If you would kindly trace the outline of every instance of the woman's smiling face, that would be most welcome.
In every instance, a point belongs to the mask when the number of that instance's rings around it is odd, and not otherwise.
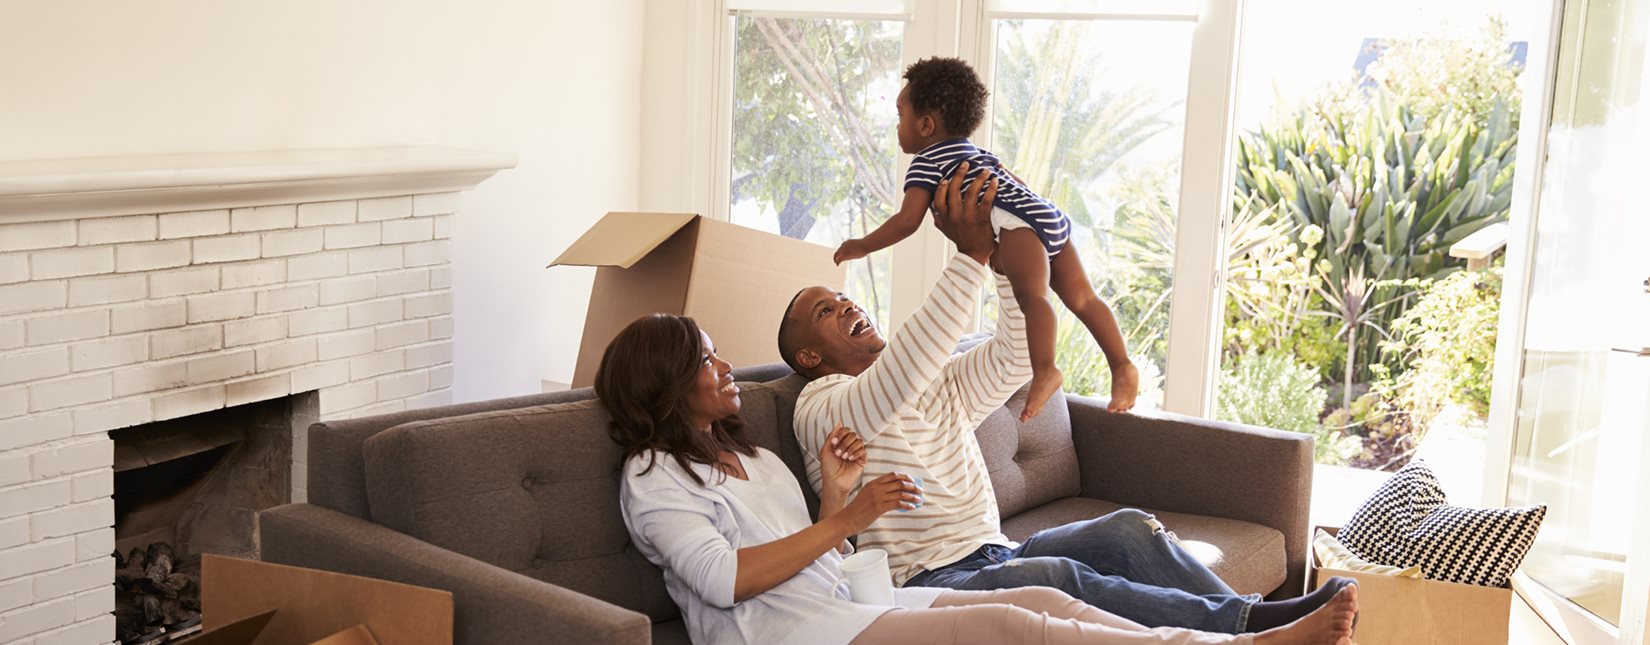
[[[687,397],[686,402],[695,429],[707,430],[712,422],[737,414],[741,404],[738,389],[731,374],[732,365],[717,357],[710,337],[701,330],[702,360],[692,393]]]

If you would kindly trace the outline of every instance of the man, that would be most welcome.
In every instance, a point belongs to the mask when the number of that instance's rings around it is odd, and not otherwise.
[[[976,181],[966,198],[958,182],[942,182],[934,199],[935,224],[958,248],[926,302],[891,339],[885,340],[867,314],[845,295],[820,286],[801,290],[788,307],[778,333],[781,355],[791,367],[811,381],[798,396],[794,427],[801,445],[809,449],[805,465],[816,492],[822,484],[816,450],[837,425],[852,427],[868,446],[867,478],[893,469],[922,478],[924,504],[913,511],[883,515],[859,536],[859,547],[884,549],[896,584],[978,590],[1040,585],[1059,588],[1090,604],[1151,627],[1170,626],[1226,633],[1256,632],[1293,622],[1329,600],[1348,581],[1326,585],[1309,597],[1267,604],[1254,595],[1240,596],[1183,549],[1150,515],[1131,509],[1045,531],[1017,545],[1002,533],[996,499],[973,430],[1031,377],[1023,317],[1006,278],[996,277],[1000,311],[995,338],[953,357],[954,345],[976,311],[995,244],[988,217],[998,184]],[[955,176],[968,177],[966,165]]]

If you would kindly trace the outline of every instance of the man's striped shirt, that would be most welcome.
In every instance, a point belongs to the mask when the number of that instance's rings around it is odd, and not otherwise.
[[[817,452],[838,421],[858,432],[867,443],[868,463],[861,484],[893,470],[922,478],[925,504],[914,510],[884,514],[859,536],[858,547],[885,549],[896,585],[925,569],[933,569],[961,559],[985,543],[1014,545],[1002,532],[995,496],[974,431],[983,420],[1000,406],[1031,377],[1023,316],[1006,278],[996,279],[1000,312],[995,337],[961,354],[952,355],[957,340],[968,328],[980,306],[981,289],[991,271],[961,252],[953,257],[923,306],[895,332],[878,359],[858,377],[841,374],[822,377],[808,384],[798,396],[794,428],[803,449],[810,484],[819,492],[822,483]]]

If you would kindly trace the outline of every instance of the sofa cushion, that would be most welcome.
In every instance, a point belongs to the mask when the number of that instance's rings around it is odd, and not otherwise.
[[[1268,594],[1284,583],[1287,571],[1284,535],[1275,529],[1238,520],[1142,509],[1155,515],[1165,528],[1177,535],[1182,545],[1240,594]],[[1070,497],[1017,514],[1004,521],[1004,531],[1011,539],[1022,541],[1042,529],[1102,516],[1126,507],[1111,502],[1079,497]]]
[[[1038,416],[1025,423],[1018,422],[1018,414],[1024,407],[1027,389],[1022,388],[1002,407],[995,411],[982,422],[975,434],[984,458],[1002,517],[1009,517],[1056,500],[1077,495],[1081,489],[1077,460],[1072,438],[1069,411],[1062,393],[1056,393]]]
[[[799,482],[810,516],[817,517],[819,502],[817,495],[808,482],[802,450],[792,428],[792,422],[796,398],[805,382],[800,376],[791,375],[765,383],[753,384],[740,383],[742,404],[740,414],[754,443],[770,450],[779,456]]]
[[[651,628],[651,645],[692,645],[686,627],[685,622],[682,618],[669,621],[656,623]]]
[[[674,619],[680,613],[666,592],[661,572],[634,549],[620,514],[617,470],[622,452],[608,436],[609,417],[598,401],[587,401],[504,410],[407,423],[375,435],[363,444],[368,499],[372,521],[446,549],[646,614],[655,621]],[[760,392],[747,400],[764,398]]]

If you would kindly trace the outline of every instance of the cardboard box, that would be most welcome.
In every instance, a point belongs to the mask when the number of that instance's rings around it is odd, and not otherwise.
[[[575,388],[591,385],[605,347],[629,323],[652,312],[692,316],[714,340],[719,355],[737,367],[780,361],[776,344],[778,325],[786,306],[799,289],[818,284],[841,290],[846,270],[832,262],[833,249],[691,214],[613,212],[608,213],[549,266],[598,266],[572,383]]]
[[[1360,616],[1353,640],[1361,645],[1417,645],[1431,643],[1442,645],[1503,645],[1508,642],[1510,612],[1513,593],[1511,589],[1353,572],[1330,568],[1320,568],[1314,552],[1309,545],[1310,586],[1315,589],[1334,575],[1357,579]],[[1339,529],[1318,526],[1332,535]]]
[[[451,592],[338,573],[204,554],[201,575],[203,632],[181,642],[190,645],[276,645],[299,644],[324,645],[451,645],[453,636],[453,605]]]

